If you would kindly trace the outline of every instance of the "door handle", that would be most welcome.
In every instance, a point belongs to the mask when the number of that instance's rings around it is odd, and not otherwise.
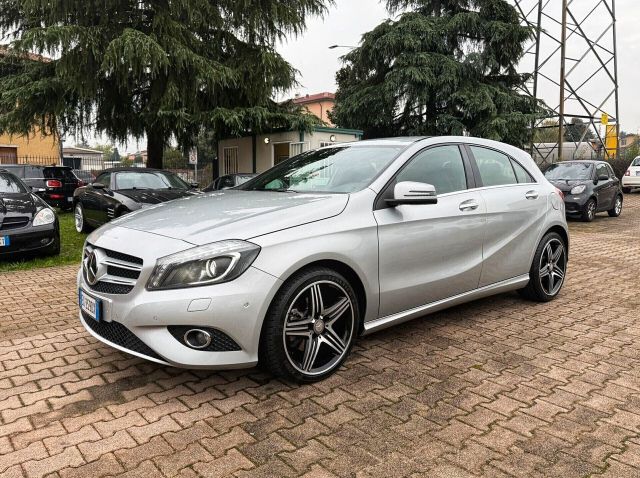
[[[528,191],[525,195],[526,199],[531,200],[533,200],[538,199],[539,195],[540,194],[536,191],[531,190],[533,191]]]
[[[479,206],[479,205],[476,200],[471,199],[463,202],[459,205],[459,209],[462,211],[469,211],[476,210]]]

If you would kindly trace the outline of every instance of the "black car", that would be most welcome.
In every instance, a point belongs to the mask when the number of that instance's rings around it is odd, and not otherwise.
[[[115,218],[149,205],[156,204],[188,196],[202,194],[195,187],[171,172],[148,168],[115,168],[102,171],[93,183],[77,189],[74,195],[74,204],[75,224],[77,232],[87,232],[91,229],[102,225]]]
[[[244,174],[239,173],[235,174],[225,175],[220,177],[215,180],[205,188],[203,190],[204,192],[208,192],[216,190],[221,190],[236,187],[247,182],[251,179],[257,176],[257,174],[246,173]]]
[[[23,180],[24,183],[32,188],[32,191],[43,199],[50,205],[65,210],[71,210],[73,207],[73,196],[75,189],[83,184],[73,173],[72,168],[63,166],[18,165],[2,165],[1,167]]]
[[[95,177],[91,171],[75,169],[74,168],[73,173],[79,181],[79,187],[89,184],[93,183],[95,181]]]
[[[582,161],[566,161],[554,164],[545,171],[545,177],[554,185],[563,192],[567,215],[579,217],[583,220],[589,222],[595,218],[596,213],[606,211],[612,218],[621,215],[623,203],[623,193],[620,182],[610,165],[604,161],[588,160]]]
[[[60,251],[60,236],[58,219],[53,209],[38,196],[31,192],[30,188],[20,179],[6,170],[0,168],[0,259],[22,253],[41,253],[49,255],[57,255]]]

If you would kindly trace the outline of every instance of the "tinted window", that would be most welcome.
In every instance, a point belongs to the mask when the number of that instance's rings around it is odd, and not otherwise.
[[[607,176],[608,178],[609,174],[607,168],[605,164],[598,164],[596,168],[596,177],[598,178],[601,176]]]
[[[430,148],[420,153],[410,161],[410,163],[398,174],[396,182],[409,181],[426,183],[435,186],[437,194],[444,194],[467,189],[466,177],[463,160],[458,146],[453,145]]]
[[[152,172],[124,171],[115,173],[115,186],[119,189],[191,189],[188,184],[177,176],[172,174],[156,171]]]
[[[33,166],[25,166],[24,169],[24,178],[27,179],[39,179],[43,178],[43,172],[42,168],[40,168]]]
[[[74,182],[76,179],[73,174],[71,169],[61,168],[44,168],[44,177],[48,179],[57,179],[65,181]]]
[[[24,178],[24,166],[14,166],[0,165],[0,169],[5,169],[16,176],[20,178]]]
[[[588,180],[592,178],[593,165],[590,163],[567,162],[563,163],[557,163],[549,167],[544,173],[546,178],[550,180]]]
[[[26,193],[27,190],[21,181],[12,175],[10,174],[0,172],[0,194],[22,193]]]
[[[471,149],[475,158],[480,174],[482,181],[484,187],[514,184],[518,184],[510,159],[507,155],[485,148],[472,146]]]
[[[95,182],[103,184],[106,188],[111,188],[111,173],[102,173],[96,178]]]
[[[284,161],[252,180],[239,187],[248,190],[259,190],[309,192],[347,193],[361,190],[368,186],[380,172],[386,168],[403,148],[382,146],[343,146],[329,148],[303,153]]]
[[[515,172],[518,183],[534,183],[535,181],[533,178],[520,164],[513,160],[511,160],[512,165]]]

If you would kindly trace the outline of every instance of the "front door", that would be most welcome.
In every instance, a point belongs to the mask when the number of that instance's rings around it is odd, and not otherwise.
[[[463,157],[458,145],[444,145],[426,149],[414,156],[387,187],[383,195],[391,192],[397,182],[415,181],[434,185],[438,196],[438,204],[422,205],[402,205],[395,207],[380,206],[374,213],[378,225],[379,251],[380,318],[466,292],[477,288],[482,266],[482,251],[485,216],[485,205],[479,193],[468,188],[472,180],[470,165]]]
[[[595,177],[595,181],[597,181],[596,187],[594,189],[597,199],[597,211],[604,211],[612,209],[618,188],[611,176],[607,167],[607,164],[601,163],[596,166]],[[607,179],[599,179],[606,176]]]

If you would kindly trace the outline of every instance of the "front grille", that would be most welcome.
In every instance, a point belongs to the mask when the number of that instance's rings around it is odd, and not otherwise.
[[[188,330],[195,329],[206,330],[211,336],[211,343],[205,348],[197,350],[206,351],[224,352],[227,351],[240,351],[241,347],[230,337],[220,330],[208,327],[188,326],[169,326],[168,331],[180,342],[185,346],[184,335]]]
[[[101,337],[110,342],[127,349],[152,358],[163,360],[160,356],[136,336],[125,326],[117,322],[99,322],[83,313],[82,314],[86,324],[91,330]]]
[[[19,216],[17,217],[5,217],[0,224],[0,230],[5,230],[16,229],[24,227],[29,223],[29,217]]]
[[[87,243],[83,255],[83,272],[85,280],[90,288],[97,292],[120,295],[129,293],[135,286],[139,278],[142,271],[143,260],[137,257],[111,250],[97,247],[91,244]],[[97,273],[98,281],[96,284],[91,285],[89,279],[89,272],[95,276]],[[91,253],[95,254],[96,259],[94,264],[90,259]],[[94,269],[89,271],[90,266]]]

